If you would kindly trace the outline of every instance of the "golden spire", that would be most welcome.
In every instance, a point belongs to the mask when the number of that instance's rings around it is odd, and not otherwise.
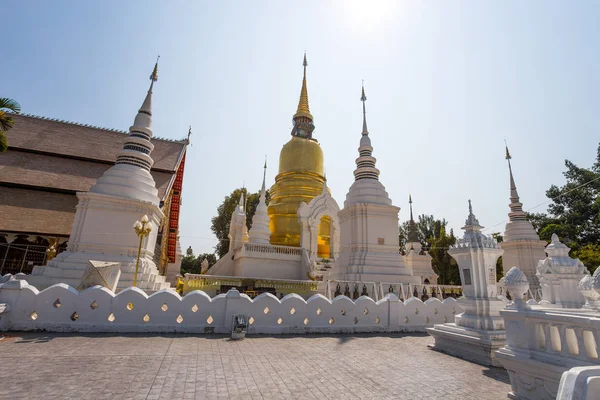
[[[294,119],[298,117],[308,117],[312,122],[313,118],[310,113],[308,99],[307,87],[306,82],[306,71],[307,63],[306,54],[305,52],[303,62],[304,72],[301,91],[300,97],[296,114],[294,115]]]

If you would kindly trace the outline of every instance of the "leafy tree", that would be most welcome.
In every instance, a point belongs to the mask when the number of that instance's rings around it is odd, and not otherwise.
[[[439,237],[441,228],[447,226],[447,221],[444,219],[438,220],[432,215],[427,215],[423,214],[418,216],[416,223],[419,241],[426,250],[430,245],[429,238]],[[401,250],[405,250],[405,244],[407,239],[409,226],[409,221],[404,221],[399,227],[399,243]]]
[[[446,232],[445,225],[439,224],[439,236],[429,238],[431,245],[429,252],[433,259],[432,260],[433,269],[439,277],[437,282],[441,284],[460,285],[460,276],[457,263],[447,252],[451,245],[456,244],[456,237],[451,229],[449,236]]]
[[[207,259],[209,264],[209,268],[213,266],[217,260],[215,254],[207,253],[201,254],[197,256],[194,255],[191,246],[188,250],[186,256],[182,257],[181,270],[181,274],[189,273],[196,274],[200,274],[201,270],[201,264],[204,259]]]
[[[229,251],[229,240],[228,236],[230,223],[232,214],[239,202],[242,192],[246,197],[246,223],[249,230],[252,225],[252,220],[259,202],[260,192],[249,194],[245,188],[240,189],[235,189],[230,195],[225,197],[223,202],[217,209],[217,216],[212,218],[211,230],[220,242],[215,247],[216,253],[220,259]],[[268,190],[266,192],[266,203],[268,206],[270,199],[270,194]]]
[[[432,215],[424,215],[419,215],[416,222],[419,239],[424,249],[427,249],[432,258],[432,265],[434,270],[439,277],[437,281],[441,284],[460,284],[460,277],[457,264],[453,258],[448,255],[447,251],[451,245],[455,244],[456,240],[451,229],[449,236],[446,232],[447,221],[444,219],[439,220]],[[409,220],[399,225],[399,241],[401,249],[404,250],[407,238],[409,225]]]
[[[551,202],[548,208],[549,215],[544,213],[528,214],[528,217],[538,231],[541,239],[549,241],[554,232],[573,250],[573,257],[579,257],[591,272],[598,266],[600,258],[600,148],[599,145],[595,163],[588,169],[579,167],[568,160],[564,161],[567,170],[563,173],[568,183],[560,187],[553,184],[546,193]]]
[[[19,103],[14,100],[7,98],[0,98],[0,152],[5,152],[8,147],[8,140],[7,136],[5,132],[9,130],[13,127],[14,123],[13,119],[6,111],[10,111],[14,113],[19,113],[21,109]]]
[[[503,261],[502,257],[499,257],[496,264],[496,280],[499,281],[503,276]],[[492,233],[491,236],[499,243],[503,242],[503,237],[500,232],[495,232],[497,233]]]

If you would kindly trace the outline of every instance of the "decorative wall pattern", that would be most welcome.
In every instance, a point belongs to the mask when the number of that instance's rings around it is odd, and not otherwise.
[[[424,302],[417,298],[412,298],[402,303],[393,293],[376,302],[368,297],[362,297],[354,301],[341,295],[331,301],[321,295],[315,295],[306,301],[298,295],[290,294],[280,300],[267,292],[252,299],[236,290],[211,298],[203,291],[193,291],[182,297],[170,290],[161,290],[149,296],[139,288],[131,287],[116,294],[105,288],[97,286],[79,292],[65,284],[56,284],[40,292],[23,280],[10,280],[0,286],[0,304],[6,305],[4,312],[0,306],[0,331],[13,330],[43,330],[59,332],[176,332],[199,333],[230,333],[234,314],[247,314],[250,319],[249,333],[259,334],[376,332],[423,331],[437,323],[453,322],[455,315],[463,312],[455,298],[447,298],[443,302],[434,297]]]

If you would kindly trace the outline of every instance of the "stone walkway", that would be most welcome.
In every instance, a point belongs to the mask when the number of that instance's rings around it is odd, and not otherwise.
[[[0,341],[0,399],[64,399],[68,398],[103,399],[221,399],[233,398],[250,399],[428,399],[506,399],[510,387],[507,374],[503,369],[490,369],[427,349],[433,338],[423,334],[328,336],[251,337],[241,341],[233,341],[221,336],[142,335],[10,333],[8,337]]]

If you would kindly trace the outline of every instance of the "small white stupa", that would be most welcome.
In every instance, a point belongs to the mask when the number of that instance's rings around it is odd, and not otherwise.
[[[434,271],[432,267],[432,258],[426,251],[422,250],[422,245],[419,239],[417,226],[413,218],[412,201],[412,196],[409,194],[409,201],[410,215],[409,226],[405,248],[405,253],[404,258],[406,265],[413,276],[420,277],[420,284],[437,284],[438,275]]]
[[[434,349],[472,361],[485,365],[500,366],[499,362],[496,358],[496,351],[505,344],[506,334],[503,319],[499,312],[504,306],[504,302],[497,297],[496,280],[496,262],[503,252],[498,246],[496,240],[481,233],[482,227],[472,211],[471,202],[469,199],[469,215],[463,228],[465,232],[463,238],[457,240],[456,244],[447,251],[458,263],[463,291],[463,296],[458,301],[465,312],[456,316],[454,323],[440,324],[428,329],[428,333],[434,337],[435,341]]]
[[[248,241],[248,231],[246,223],[246,205],[244,192],[242,192],[238,204],[231,217],[228,237],[229,239],[229,251],[234,251],[242,247],[242,245]]]
[[[78,203],[67,251],[60,254],[45,266],[36,266],[27,281],[40,289],[56,283],[66,283],[74,287],[79,287],[90,261],[99,261],[119,263],[122,272],[116,289],[122,289],[133,285],[138,249],[140,242],[132,226],[146,214],[153,229],[142,241],[137,286],[145,291],[154,291],[170,287],[164,276],[160,276],[153,258],[159,225],[163,215],[159,207],[158,192],[150,170],[154,162],[150,155],[155,146],[151,143],[152,133],[152,92],[154,83],[158,78],[158,61],[150,77],[151,84],[144,101],[136,116],[133,124],[129,129],[129,137],[118,155],[115,165],[108,169],[87,192],[77,192]]]
[[[373,150],[366,123],[366,97],[363,85],[361,99],[363,106],[363,127],[354,174],[355,180],[349,189],[343,209],[339,212],[340,228],[340,255],[336,267],[335,278],[353,281],[394,283],[421,283],[419,277],[413,277],[405,264],[399,250],[398,231],[398,217],[399,207],[394,206],[379,178],[380,171],[375,167],[376,159],[372,155]]]
[[[584,305],[585,299],[578,289],[578,284],[589,272],[580,260],[569,257],[570,248],[561,242],[556,234],[552,234],[551,242],[546,248],[547,258],[540,260],[537,266],[537,277],[539,280],[542,291],[542,303],[547,305],[551,304],[565,308],[579,308]]]
[[[533,226],[527,219],[522,207],[514,179],[511,164],[511,156],[508,147],[506,147],[506,158],[508,162],[510,181],[510,205],[509,220],[506,225],[503,240],[499,245],[504,251],[502,257],[504,274],[513,266],[518,266],[521,271],[525,274],[533,292],[540,287],[536,275],[536,267],[539,261],[545,258],[545,254],[544,249],[547,243],[540,239]]]
[[[265,160],[262,185],[258,204],[252,220],[252,226],[249,232],[249,242],[255,244],[261,244],[270,245],[270,237],[271,233],[269,227],[270,220],[268,215],[266,201],[266,173],[267,165]]]

